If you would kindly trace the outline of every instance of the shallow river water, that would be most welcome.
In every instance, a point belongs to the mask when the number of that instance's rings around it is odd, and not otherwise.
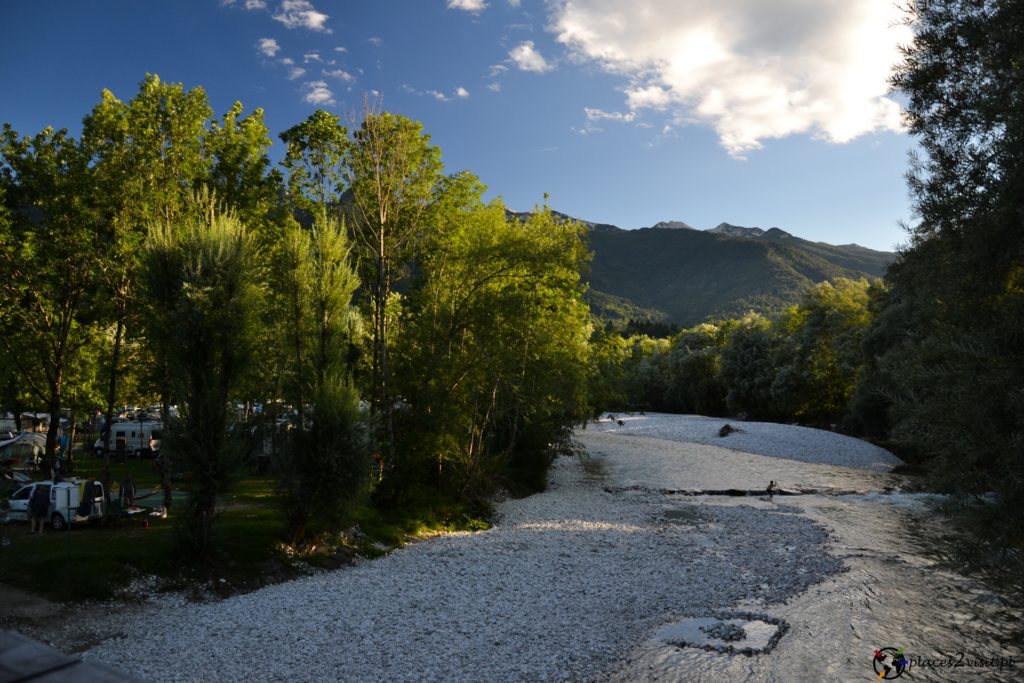
[[[634,420],[618,418],[579,432],[579,439],[589,452],[592,470],[603,472],[604,487],[625,497],[638,492],[662,494],[667,511],[682,503],[789,510],[812,519],[828,531],[832,540],[828,551],[841,560],[846,569],[783,604],[737,604],[732,612],[706,616],[726,620],[739,614],[766,614],[785,625],[773,648],[761,654],[737,654],[701,648],[724,642],[712,640],[681,645],[664,635],[688,631],[704,617],[665,626],[632,652],[610,678],[622,681],[645,680],[860,681],[897,678],[895,667],[887,675],[881,665],[903,662],[901,679],[916,681],[1024,681],[1024,644],[1021,640],[1024,611],[1009,597],[993,591],[977,579],[961,575],[934,560],[948,543],[938,514],[933,510],[937,495],[910,492],[912,482],[906,478],[877,471],[772,457],[720,447],[734,443],[749,450],[756,434],[735,443],[714,433],[723,421],[707,424],[715,438],[695,437],[691,429],[678,429],[679,417],[654,415]],[[802,549],[794,546],[780,555],[766,552],[766,561],[787,562]],[[759,495],[773,479],[786,495]],[[706,494],[730,490],[734,495]]]

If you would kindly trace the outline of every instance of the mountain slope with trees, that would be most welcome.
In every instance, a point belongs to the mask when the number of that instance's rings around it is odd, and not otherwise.
[[[612,320],[642,311],[651,321],[668,321],[684,327],[710,319],[739,316],[750,310],[762,313],[776,313],[795,303],[816,284],[837,279],[882,278],[894,255],[851,244],[838,246],[801,239],[777,228],[765,230],[723,224],[709,231],[695,230],[683,223],[661,223],[651,228],[624,230],[611,225],[583,223],[589,227],[589,246],[594,255],[588,277],[591,290],[591,304],[599,316]]]

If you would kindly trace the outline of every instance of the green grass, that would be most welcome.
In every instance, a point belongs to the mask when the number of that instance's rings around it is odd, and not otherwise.
[[[366,536],[354,540],[337,535],[320,544],[314,553],[291,553],[281,542],[284,526],[271,477],[245,477],[221,501],[215,528],[219,549],[212,563],[199,567],[175,555],[174,508],[167,519],[140,516],[112,520],[102,525],[75,525],[71,531],[58,532],[48,528],[43,535],[29,535],[27,522],[9,522],[0,533],[9,537],[12,544],[0,548],[0,581],[61,602],[110,599],[136,575],[156,575],[177,589],[209,584],[226,593],[248,590],[299,575],[303,570],[297,559],[316,565],[336,552],[373,558],[405,544],[410,538],[423,537],[439,532],[488,529],[487,510],[476,510],[445,500],[423,495],[400,509],[383,510],[368,503],[358,506],[351,515],[349,524],[358,524]],[[111,469],[115,482],[130,471],[140,492],[158,483],[150,460],[130,460]],[[75,477],[99,476],[103,461],[89,458],[77,462]],[[160,494],[142,502],[154,507],[162,503]]]

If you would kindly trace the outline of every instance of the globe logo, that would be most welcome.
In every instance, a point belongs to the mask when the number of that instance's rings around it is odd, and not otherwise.
[[[909,663],[904,654],[904,650],[902,647],[898,648],[887,647],[885,648],[875,649],[872,663],[874,671],[878,680],[888,680],[899,678],[906,669]]]

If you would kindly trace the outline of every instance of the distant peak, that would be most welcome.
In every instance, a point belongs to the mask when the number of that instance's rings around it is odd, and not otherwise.
[[[793,235],[777,227],[773,227],[763,234],[764,236],[770,238],[788,238],[793,237]]]
[[[714,228],[707,231],[708,232],[728,237],[735,237],[758,238],[765,235],[765,231],[757,227],[750,228],[746,227],[738,226],[723,222]]]
[[[694,230],[694,228],[684,222],[678,221],[662,221],[655,224],[652,228],[659,229],[679,229]]]

